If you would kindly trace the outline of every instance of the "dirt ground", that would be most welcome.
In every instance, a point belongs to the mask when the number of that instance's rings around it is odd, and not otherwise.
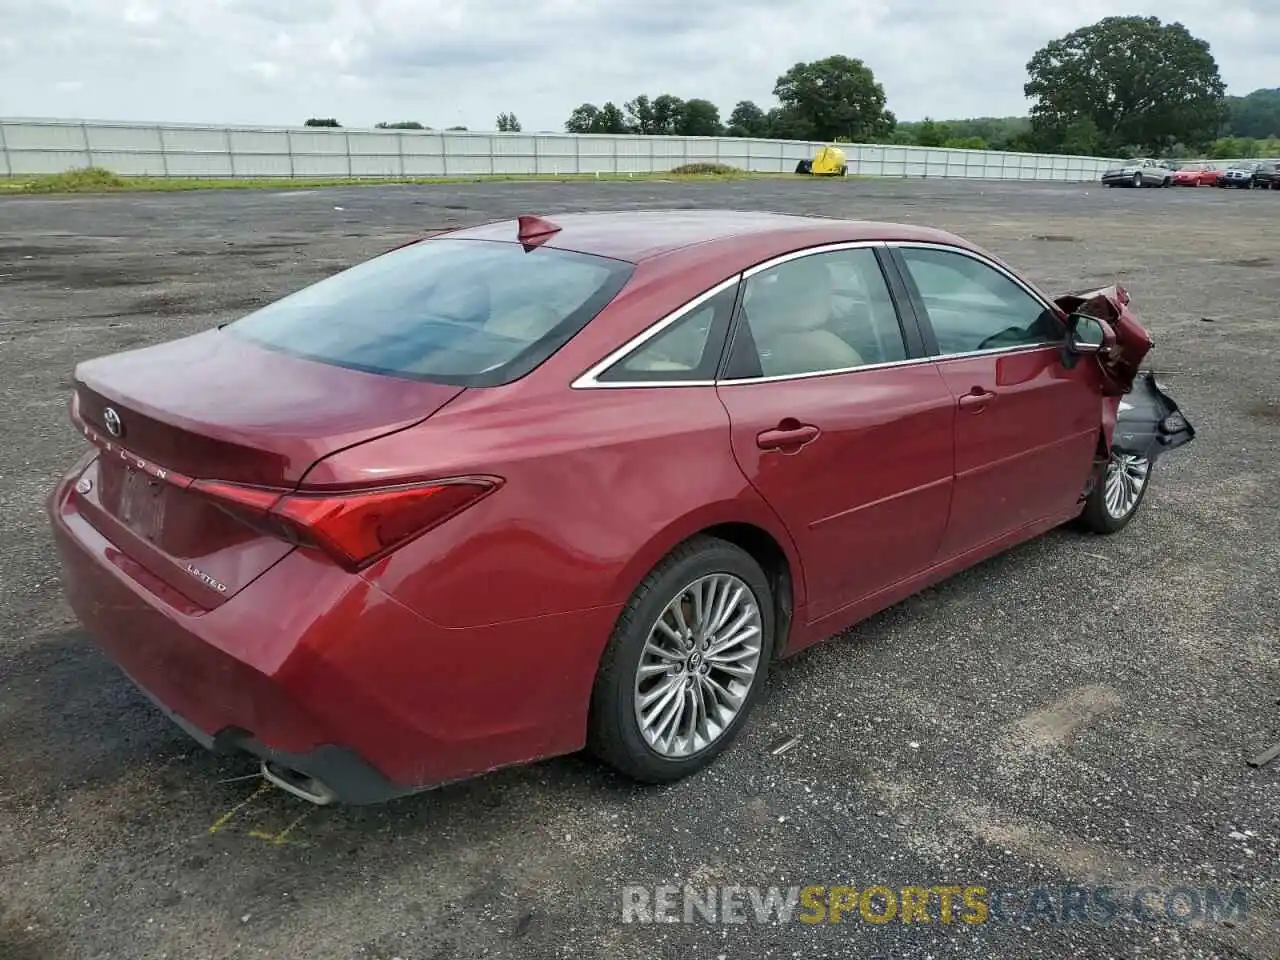
[[[1280,195],[1209,190],[1111,190],[1080,184],[772,180],[721,184],[523,183],[0,200],[0,844],[0,958],[41,958],[630,958],[1280,958],[1280,760],[1256,770],[1245,762],[1280,739],[1280,654],[1276,649],[1280,550]],[[1199,430],[1197,442],[1161,461],[1139,520],[1111,539],[1059,530],[913,598],[777,670],[744,737],[705,774],[661,790],[634,787],[578,756],[549,761],[375,808],[313,808],[257,781],[252,763],[208,756],[140,696],[77,628],[62,599],[41,499],[82,448],[64,413],[76,361],[204,329],[424,231],[521,213],[674,207],[752,208],[928,223],[961,232],[1021,267],[1052,291],[1123,281],[1158,342],[1150,362]],[[842,923],[623,924],[623,885],[690,884],[1007,887],[1025,903],[1032,889],[1107,884],[1124,900],[1140,887],[1246,890],[1248,914],[1189,922],[1121,913],[1110,922],[1061,922],[1061,908],[977,923],[868,923],[855,912]],[[801,740],[779,756],[770,748],[792,735]]]

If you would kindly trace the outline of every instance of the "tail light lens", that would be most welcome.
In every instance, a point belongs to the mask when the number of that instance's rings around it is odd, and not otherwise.
[[[367,567],[396,549],[432,529],[484,498],[502,483],[496,477],[467,477],[418,484],[330,493],[294,493],[210,480],[196,480],[190,488],[210,498],[220,507],[262,531],[300,545],[319,548],[344,567],[354,572]]]

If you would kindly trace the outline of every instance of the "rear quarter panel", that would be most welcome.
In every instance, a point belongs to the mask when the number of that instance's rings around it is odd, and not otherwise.
[[[749,485],[732,457],[728,417],[713,387],[570,390],[567,386],[535,397],[502,388],[470,391],[417,428],[354,448],[341,456],[341,474],[353,478],[389,471],[440,477],[478,472],[504,478],[502,489],[369,569],[364,575],[400,602],[440,627],[465,628],[623,604],[651,567],[676,544],[710,525],[728,522],[750,522],[770,532],[797,563],[781,523]],[[803,601],[802,585],[796,584],[796,603]]]

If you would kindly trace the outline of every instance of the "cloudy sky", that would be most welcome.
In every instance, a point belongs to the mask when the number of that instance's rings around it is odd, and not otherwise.
[[[498,111],[515,111],[526,130],[559,130],[572,108],[583,102],[623,101],[643,92],[711,99],[726,115],[743,98],[769,107],[774,80],[793,63],[838,53],[864,59],[885,87],[890,108],[903,120],[1024,113],[1025,63],[1042,43],[1108,15],[1139,12],[1181,22],[1210,43],[1231,94],[1280,84],[1280,3],[1275,0],[1162,0],[1117,6],[1113,0],[862,0],[831,3],[824,0],[0,0],[0,115],[165,121],[298,123],[310,116],[334,116],[349,127],[410,118],[435,127],[491,128]]]

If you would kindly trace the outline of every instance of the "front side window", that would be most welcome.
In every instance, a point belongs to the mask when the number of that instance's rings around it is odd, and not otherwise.
[[[227,326],[224,331],[276,350],[317,361],[382,374],[468,386],[486,386],[509,382],[529,372],[577,333],[619,293],[634,271],[633,263],[546,247],[528,249],[515,242],[438,238],[403,247],[343,271],[262,308]]]
[[[1061,324],[1050,309],[998,270],[967,255],[937,249],[904,247],[900,251],[925,307],[941,353],[945,355],[1058,342],[1062,336]]]
[[[895,307],[875,253],[870,248],[855,248],[808,255],[773,266],[748,278],[730,356],[727,379],[801,375],[853,369],[868,365],[906,360],[907,351]]]

